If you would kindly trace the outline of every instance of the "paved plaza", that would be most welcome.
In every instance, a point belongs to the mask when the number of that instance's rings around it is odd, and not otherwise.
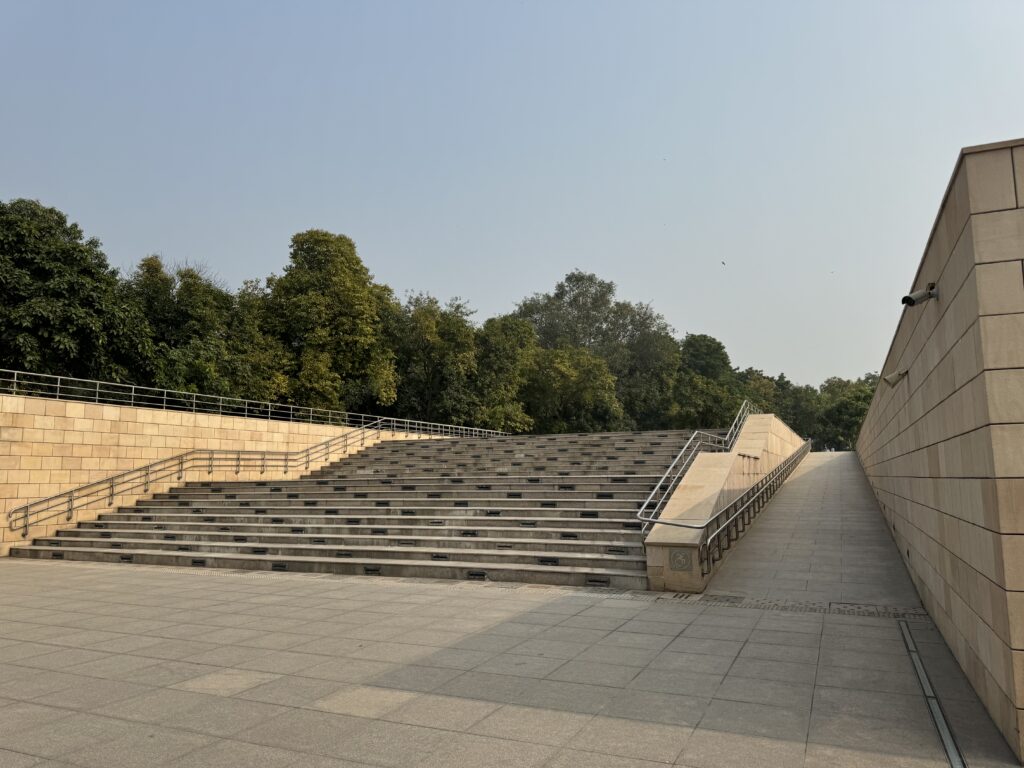
[[[852,455],[811,454],[728,558],[706,597],[526,585],[221,571],[6,559],[0,562],[0,768],[31,766],[350,768],[354,766],[546,766],[550,768],[648,768],[668,764],[714,768],[774,766],[948,766],[897,623],[906,620],[970,767],[1018,765],[930,622],[924,615]]]

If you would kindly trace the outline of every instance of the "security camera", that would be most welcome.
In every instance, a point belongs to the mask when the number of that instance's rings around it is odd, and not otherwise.
[[[904,371],[899,371],[883,376],[882,379],[885,383],[891,387],[893,387],[901,380],[908,375],[909,370],[902,370]]]
[[[929,283],[925,289],[919,290],[906,295],[902,299],[902,304],[909,306],[913,306],[938,297],[938,292],[935,283]]]

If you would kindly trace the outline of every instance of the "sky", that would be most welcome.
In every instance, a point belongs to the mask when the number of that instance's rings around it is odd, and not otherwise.
[[[396,289],[467,299],[479,320],[512,310],[524,296],[551,290],[561,277],[577,267],[616,283],[620,299],[651,303],[679,333],[708,333],[724,341],[735,365],[816,385],[829,376],[855,377],[881,366],[960,147],[1024,136],[1024,4],[1013,0],[884,0],[743,2],[552,0],[466,0],[116,3],[0,0],[0,199],[33,198],[60,209],[102,243],[111,263],[127,273],[145,254],[158,253],[169,263],[205,264],[228,287],[284,270],[291,235],[313,227],[349,235],[375,277]]]

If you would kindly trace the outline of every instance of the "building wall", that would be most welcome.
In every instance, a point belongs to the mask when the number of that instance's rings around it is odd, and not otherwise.
[[[35,536],[52,535],[55,529],[93,518],[108,508],[104,503],[76,513],[75,520],[67,521],[61,516],[29,529],[27,537],[9,527],[6,513],[28,502],[65,492],[82,485],[194,449],[296,451],[315,445],[352,430],[337,426],[62,401],[0,394],[0,556],[5,555],[10,546],[29,541]],[[211,474],[204,470],[187,473],[183,480],[209,479],[219,481],[259,477],[259,471],[235,473],[232,469],[217,469]],[[131,504],[144,493],[115,497],[113,506]],[[164,491],[177,482],[152,484],[149,493]],[[399,439],[420,436],[383,433],[379,439]],[[364,440],[364,446],[377,442],[377,435]],[[349,453],[363,447],[354,443]],[[342,458],[344,454],[335,454],[330,460]]]
[[[958,159],[911,290],[936,282],[940,297],[903,311],[881,374],[908,372],[894,387],[880,382],[857,442],[858,455],[924,603],[977,692],[1018,756],[1022,754],[1020,721],[1024,697],[1024,509],[1024,140],[963,150]]]

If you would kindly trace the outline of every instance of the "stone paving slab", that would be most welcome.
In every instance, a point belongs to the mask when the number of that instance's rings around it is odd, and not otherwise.
[[[856,502],[859,518],[847,528],[848,482],[835,483],[843,504],[802,484],[799,470],[728,558],[706,597],[523,585],[200,570],[5,559],[0,562],[0,766],[160,766],[357,768],[361,766],[541,766],[552,768],[887,766],[930,768],[947,764],[900,639],[896,615],[907,619],[971,767],[1018,765],[904,582],[888,583],[898,571],[883,567],[875,584],[846,563],[885,562],[886,531],[869,506]],[[838,578],[823,604],[794,582],[772,597],[764,596],[763,573],[817,568],[822,560],[806,547],[797,521],[807,522],[814,507],[833,521],[828,528],[841,539],[824,558]],[[882,593],[899,612],[849,609],[843,575],[856,575],[859,594]]]

